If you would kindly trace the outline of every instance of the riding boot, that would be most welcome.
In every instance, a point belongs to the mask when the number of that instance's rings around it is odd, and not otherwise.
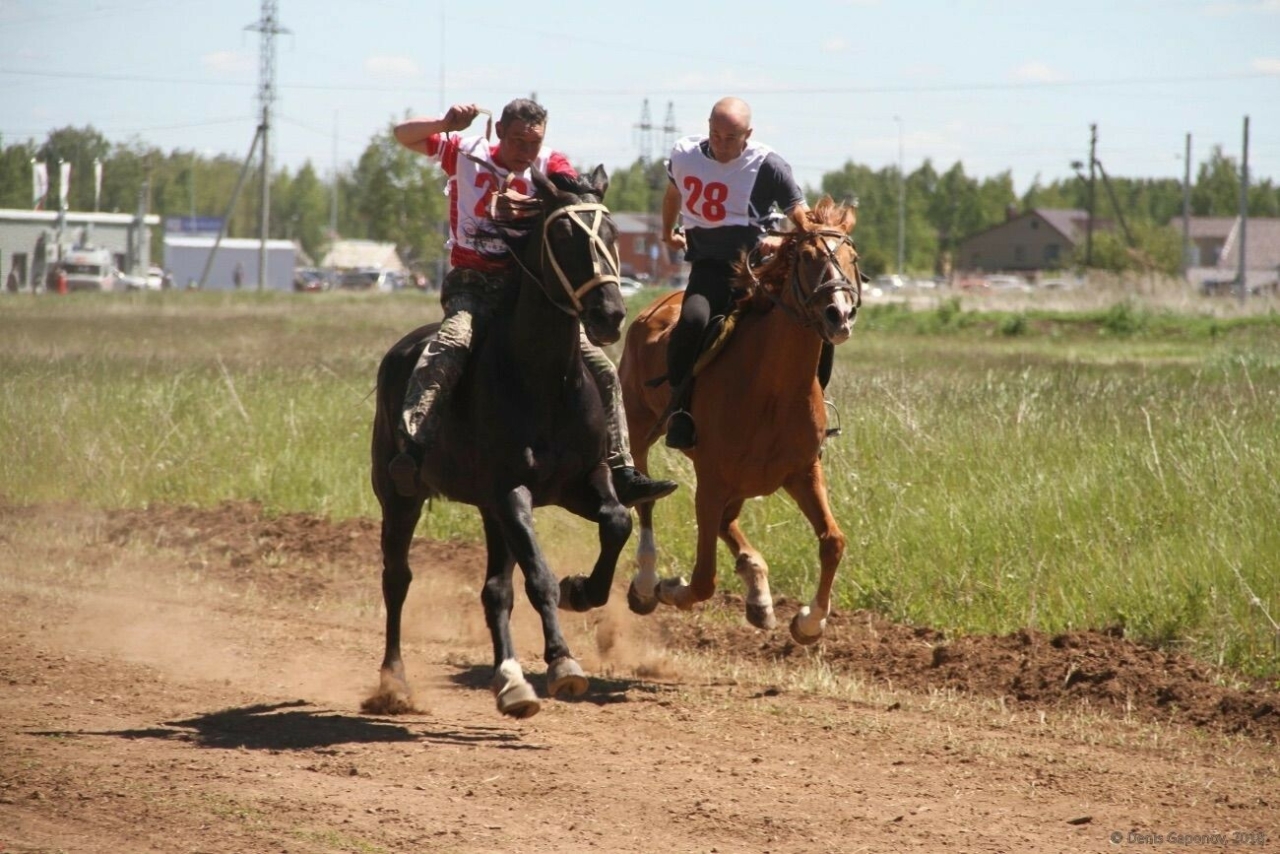
[[[432,345],[427,345],[409,380],[404,407],[397,432],[397,444],[399,451],[388,463],[388,471],[398,494],[404,497],[413,497],[422,490],[421,469],[428,449],[433,445],[440,426],[440,408],[462,373],[467,353],[464,348],[448,347],[437,349]]]
[[[693,378],[688,376],[673,392],[672,412],[667,423],[665,443],[668,447],[675,449],[689,449],[696,446],[697,438],[696,426],[689,410],[693,385]]]
[[[674,492],[678,485],[674,480],[653,480],[632,465],[619,465],[610,470],[615,493],[620,503],[627,507],[632,507],[638,504],[653,502]]]

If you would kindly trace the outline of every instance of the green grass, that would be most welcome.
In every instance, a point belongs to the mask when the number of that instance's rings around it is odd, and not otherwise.
[[[1226,318],[1150,311],[1131,301],[1089,311],[975,311],[947,301],[925,311],[878,305],[866,311],[852,340],[840,348],[830,395],[840,408],[845,435],[829,444],[825,458],[833,506],[850,542],[836,587],[839,607],[869,607],[902,620],[964,633],[1121,626],[1132,636],[1256,674],[1280,675],[1280,481],[1280,319],[1273,312]],[[0,494],[16,503],[74,500],[105,507],[257,500],[273,511],[304,510],[340,517],[378,515],[368,481],[368,439],[376,365],[385,349],[411,327],[440,317],[436,301],[416,295],[232,295],[175,293],[0,299]],[[817,575],[816,545],[807,524],[784,496],[747,502],[743,526],[769,560],[775,593],[808,599]],[[687,486],[659,505],[655,518],[666,572],[687,574],[693,548],[692,475],[688,462],[659,448],[654,466]],[[552,552],[580,557],[593,549],[594,530],[558,510],[540,512],[540,529]],[[471,509],[438,501],[421,526],[427,536],[479,538],[479,527]],[[738,586],[722,559],[721,584]]]

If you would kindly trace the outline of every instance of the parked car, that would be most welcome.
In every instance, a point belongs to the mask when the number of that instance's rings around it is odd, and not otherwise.
[[[324,271],[314,268],[303,268],[295,269],[293,287],[296,292],[319,292],[327,289],[328,285]]]
[[[995,275],[987,277],[987,287],[992,291],[1015,292],[1029,293],[1034,289],[1023,277],[1015,275]]]
[[[643,283],[634,278],[624,276],[620,278],[619,286],[623,296],[638,293],[644,287]]]
[[[389,292],[396,289],[399,275],[391,271],[376,269],[368,269],[344,272],[337,281],[337,288],[344,290],[351,290],[385,292]]]
[[[873,287],[879,288],[882,293],[890,293],[899,291],[905,286],[906,281],[902,276],[895,274],[882,274],[874,278],[872,283]]]

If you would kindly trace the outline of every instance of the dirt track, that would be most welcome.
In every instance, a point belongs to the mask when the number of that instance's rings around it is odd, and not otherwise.
[[[1280,850],[1280,696],[1102,632],[948,640],[930,630],[891,625],[866,614],[841,614],[814,650],[745,627],[732,596],[696,613],[632,617],[620,589],[603,613],[565,618],[566,633],[593,681],[584,700],[546,703],[540,715],[522,723],[498,717],[488,690],[488,641],[478,600],[483,558],[473,546],[418,542],[406,624],[406,660],[423,713],[392,718],[360,714],[360,700],[374,688],[382,641],[376,527],[372,521],[332,523],[302,515],[265,520],[254,506],[229,505],[214,511],[175,509],[103,513],[68,506],[0,509],[0,852],[656,852]],[[539,633],[526,602],[517,598],[517,638],[529,673],[541,673]]]

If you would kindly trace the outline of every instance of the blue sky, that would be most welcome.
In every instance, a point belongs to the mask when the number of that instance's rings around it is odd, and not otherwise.
[[[627,166],[641,153],[640,119],[647,98],[657,156],[669,108],[681,135],[704,131],[709,106],[722,94],[740,95],[754,106],[756,136],[790,160],[801,183],[816,188],[823,174],[851,160],[879,168],[903,161],[910,172],[928,157],[941,172],[959,160],[968,174],[984,177],[1011,169],[1016,189],[1072,175],[1070,162],[1087,158],[1090,123],[1098,124],[1099,157],[1110,175],[1181,178],[1184,137],[1191,133],[1195,165],[1216,145],[1239,158],[1244,115],[1251,119],[1250,174],[1280,183],[1280,0],[1076,0],[1072,3],[994,0],[809,0],[805,2],[509,2],[505,0],[448,5],[420,0],[279,0],[279,23],[291,32],[276,39],[278,97],[272,150],[277,163],[296,168],[309,159],[323,175],[352,164],[372,137],[405,113],[435,115],[451,102],[470,101],[497,110],[510,98],[534,92],[550,111],[548,142],[580,165]],[[0,0],[0,139],[41,141],[55,127],[92,125],[114,142],[137,138],[161,148],[245,156],[256,128],[259,55],[258,0]]]

